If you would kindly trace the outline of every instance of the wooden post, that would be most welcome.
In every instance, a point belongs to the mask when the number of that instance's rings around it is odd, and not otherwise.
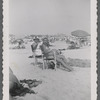
[[[42,55],[42,59],[43,65],[43,70],[45,67],[44,60],[43,53]]]
[[[37,61],[35,52],[33,52],[33,54],[35,66],[37,66]]]

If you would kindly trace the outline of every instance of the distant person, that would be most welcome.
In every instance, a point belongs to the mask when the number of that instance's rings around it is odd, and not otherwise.
[[[49,41],[46,37],[45,39],[44,37],[43,42],[41,46],[41,49],[44,55],[48,58],[51,57],[49,58],[54,57],[54,51],[56,55],[56,58],[57,62],[61,64],[63,66],[60,66],[64,68],[63,69],[68,71],[72,71],[72,68],[68,66],[66,58],[58,51],[60,50],[52,49],[52,51],[49,47],[50,43],[49,45]]]
[[[19,49],[24,48],[26,47],[23,45],[24,42],[21,38],[19,42],[18,40],[18,47]]]

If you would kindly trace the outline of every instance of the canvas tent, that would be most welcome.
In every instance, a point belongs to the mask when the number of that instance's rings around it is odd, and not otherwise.
[[[88,32],[81,30],[77,30],[70,33],[72,34],[70,35],[74,36],[77,40],[78,44],[82,46],[83,45],[87,45],[88,43],[88,37],[90,37],[90,34]]]

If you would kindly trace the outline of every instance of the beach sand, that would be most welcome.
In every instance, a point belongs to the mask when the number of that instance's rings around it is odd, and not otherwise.
[[[89,67],[86,68],[76,67],[74,65],[73,69],[75,69],[71,72],[69,72],[59,69],[55,70],[47,69],[42,70],[42,69],[36,66],[34,66],[34,59],[32,58],[27,58],[32,55],[31,49],[29,44],[28,46],[27,44],[26,49],[21,49],[11,50],[10,48],[10,67],[15,75],[16,75],[19,80],[24,79],[33,79],[42,80],[42,84],[39,85],[39,86],[31,88],[38,94],[27,94],[23,97],[17,97],[17,100],[91,100],[91,85],[90,81],[91,77],[91,68]],[[62,53],[65,55],[66,59],[67,57],[79,59],[90,59],[90,47],[85,47],[87,48],[84,48],[76,50],[67,50]],[[66,48],[67,46],[66,44],[62,43],[63,44],[56,43],[56,46],[53,47],[58,48]],[[41,59],[38,59],[38,61],[41,61]]]

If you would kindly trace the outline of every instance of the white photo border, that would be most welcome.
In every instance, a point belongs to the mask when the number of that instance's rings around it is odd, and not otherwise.
[[[97,69],[97,54],[96,56],[97,52],[97,38],[96,40],[97,36],[97,0],[90,0],[91,2],[91,35],[92,33],[91,38],[91,100],[97,100],[97,71],[96,73]],[[3,100],[8,100],[9,96],[9,48],[8,50],[9,46],[8,48],[9,38],[8,40],[9,32],[9,0],[3,0],[3,72],[2,70],[3,76]]]

